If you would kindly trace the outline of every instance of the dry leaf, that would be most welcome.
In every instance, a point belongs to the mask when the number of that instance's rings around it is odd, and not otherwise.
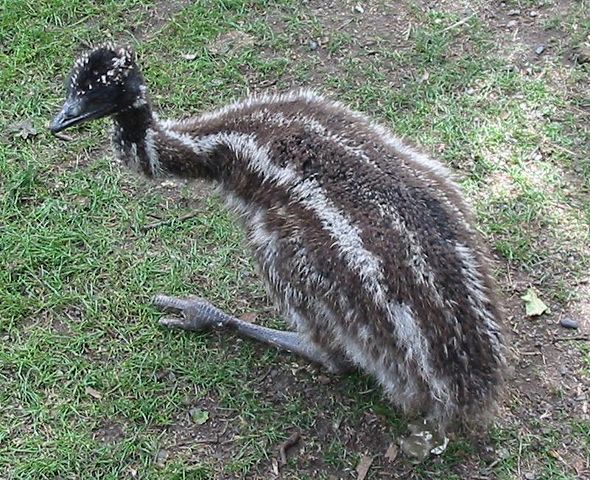
[[[287,450],[296,445],[301,437],[301,433],[295,430],[279,447],[279,453],[280,465],[283,466],[287,464]]]
[[[393,463],[396,459],[399,453],[399,449],[398,445],[394,442],[392,442],[388,448],[385,454],[385,459],[386,459],[391,463]]]
[[[202,425],[206,423],[209,419],[209,412],[205,410],[203,410],[199,408],[195,408],[190,410],[189,414],[191,419],[194,423],[198,425]]]
[[[357,480],[364,480],[366,477],[373,462],[374,458],[364,455],[363,456],[356,469],[357,473]]]
[[[525,303],[525,310],[527,316],[538,316],[549,312],[548,306],[541,300],[533,289],[529,288],[524,296],[520,297]]]
[[[88,387],[85,388],[85,393],[90,396],[94,398],[99,400],[102,399],[102,395],[100,392],[93,388],[88,386]]]
[[[208,50],[215,55],[221,55],[237,51],[250,46],[254,45],[255,41],[254,37],[246,33],[237,31],[232,31],[218,37],[212,44],[208,46]]]
[[[271,462],[272,466],[272,470],[274,474],[278,476],[280,472],[278,462],[276,458],[273,458]]]
[[[561,455],[555,450],[551,450],[548,452],[550,456],[558,460],[563,461]]]
[[[14,137],[20,137],[26,140],[27,138],[35,136],[39,133],[38,132],[33,125],[32,121],[29,119],[25,120],[8,125],[7,130],[8,132],[13,134]]]
[[[240,316],[241,321],[242,320],[251,323],[255,323],[255,322],[257,318],[257,314],[255,313],[246,313]]]
[[[431,449],[431,453],[435,454],[436,455],[441,455],[446,449],[449,443],[449,439],[445,436],[444,438],[440,444]]]

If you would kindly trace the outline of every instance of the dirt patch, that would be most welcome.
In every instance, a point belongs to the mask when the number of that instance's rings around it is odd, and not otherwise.
[[[590,381],[584,370],[584,357],[579,347],[580,342],[588,342],[587,330],[569,330],[559,326],[559,319],[570,314],[567,310],[533,319],[524,316],[517,296],[511,298],[508,312],[514,358],[512,364],[513,372],[508,384],[507,395],[499,421],[504,427],[514,429],[518,437],[532,441],[550,433],[561,438],[553,456],[563,460],[579,478],[588,473],[586,461],[587,452],[585,445],[577,445],[572,440],[572,424],[590,419],[588,405],[590,398]],[[543,466],[529,461],[526,469],[539,475]]]
[[[193,2],[190,0],[179,0],[171,1],[159,0],[152,5],[143,7],[145,18],[139,25],[141,27],[136,27],[131,29],[138,41],[146,41],[156,36],[161,29],[177,14]]]
[[[177,458],[181,458],[193,464],[212,459],[225,460],[232,458],[236,453],[236,438],[239,434],[239,416],[237,411],[220,407],[218,402],[214,395],[210,395],[202,399],[187,399],[184,405],[185,409],[182,415],[176,419],[171,426],[164,429],[166,439],[160,449],[166,452],[166,457],[160,463]]]
[[[570,36],[564,29],[564,23],[555,20],[564,18],[571,14],[575,2],[565,1],[551,3],[543,3],[520,8],[516,5],[502,4],[497,8],[487,10],[486,21],[499,32],[498,39],[498,45],[504,57],[513,63],[516,68],[525,69],[531,73],[534,66],[541,66],[548,60],[558,58],[566,64],[572,65],[572,45],[570,45]]]
[[[313,88],[326,87],[326,79],[343,77],[353,61],[357,63],[359,72],[363,71],[362,64],[381,70],[387,75],[394,67],[393,63],[385,61],[398,50],[410,48],[408,40],[411,31],[413,18],[406,8],[402,8],[388,2],[310,1],[306,13],[298,12],[301,17],[296,28],[290,26],[288,17],[270,9],[265,20],[277,34],[287,37],[292,46],[289,61],[297,63],[312,65],[305,78],[299,78],[293,71],[281,76],[280,80],[264,78],[252,80],[254,90],[258,84],[262,90],[275,83],[282,89],[308,86]],[[277,59],[274,49],[262,45],[262,58]],[[396,82],[402,72],[398,71],[396,75],[391,75],[392,82]],[[363,84],[363,75],[357,76],[359,86]],[[349,79],[354,82],[355,78]]]
[[[122,424],[109,420],[105,420],[102,424],[93,431],[93,438],[98,442],[106,444],[117,443],[121,441],[125,438],[125,432],[124,427]]]

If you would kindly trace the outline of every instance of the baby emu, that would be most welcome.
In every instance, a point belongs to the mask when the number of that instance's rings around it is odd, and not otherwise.
[[[131,49],[104,45],[77,59],[70,79],[67,100],[50,127],[54,133],[94,118],[114,117],[114,147],[124,163],[150,177],[169,175],[185,178],[206,178],[218,183],[224,200],[239,213],[269,295],[296,332],[284,332],[257,326],[224,313],[204,300],[157,296],[154,304],[179,316],[161,319],[162,325],[190,330],[227,327],[245,336],[291,351],[337,372],[355,366],[376,377],[395,404],[405,411],[420,412],[441,429],[471,419],[491,405],[498,391],[505,359],[505,347],[492,283],[469,210],[448,170],[436,161],[410,148],[382,127],[340,104],[308,91],[250,98],[197,117],[178,121],[162,121],[153,113],[143,78]]]

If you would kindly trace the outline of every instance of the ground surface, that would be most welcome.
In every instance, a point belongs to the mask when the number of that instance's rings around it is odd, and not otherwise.
[[[295,431],[302,433],[279,476],[290,479],[352,479],[363,456],[374,458],[366,478],[513,479],[590,479],[589,382],[590,263],[589,4],[585,1],[434,2],[252,1],[47,0],[0,3],[0,386],[0,479],[133,478],[184,479],[277,478],[277,447]],[[415,466],[401,454],[391,462],[384,453],[406,430],[406,422],[383,400],[379,388],[361,374],[337,379],[289,356],[218,334],[191,335],[161,330],[148,300],[154,293],[199,294],[230,311],[267,325],[282,325],[263,295],[233,218],[204,185],[146,184],[114,165],[102,123],[80,128],[69,143],[50,137],[44,128],[63,100],[63,80],[75,57],[89,44],[111,39],[136,44],[155,102],[166,117],[195,113],[251,91],[283,90],[291,86],[317,87],[382,121],[442,159],[456,171],[477,212],[479,225],[495,254],[495,273],[506,299],[507,323],[514,355],[512,377],[494,429],[481,442],[454,440],[444,454]],[[521,297],[532,287],[552,312],[528,318]],[[565,319],[578,322],[578,330],[566,330],[558,324]],[[195,210],[200,215],[185,221],[172,220]],[[155,228],[144,228],[158,219],[171,221]]]

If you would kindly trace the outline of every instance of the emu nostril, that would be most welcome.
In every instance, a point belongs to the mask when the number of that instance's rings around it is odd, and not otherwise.
[[[81,107],[78,101],[70,99],[68,99],[63,106],[61,110],[51,123],[49,128],[52,133],[57,133],[69,127],[74,125],[84,118],[81,114]]]

